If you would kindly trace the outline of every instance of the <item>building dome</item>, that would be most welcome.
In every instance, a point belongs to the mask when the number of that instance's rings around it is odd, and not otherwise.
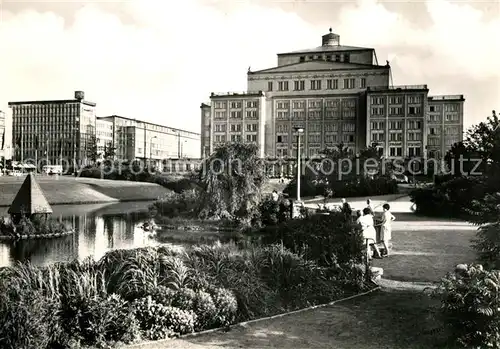
[[[332,28],[330,28],[329,31],[329,33],[322,36],[322,46],[331,46],[340,45],[340,37],[339,35],[332,32]]]

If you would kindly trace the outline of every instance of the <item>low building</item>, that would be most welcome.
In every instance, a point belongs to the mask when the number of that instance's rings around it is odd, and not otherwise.
[[[97,117],[100,127],[104,130],[112,130],[112,144],[115,149],[115,156],[117,159],[132,160],[141,160],[147,163],[154,163],[158,165],[165,159],[180,158],[200,158],[200,134],[193,132],[129,118],[121,116],[113,115],[112,116]],[[109,135],[107,134],[103,139],[109,139]],[[104,141],[101,141],[100,146],[104,146]]]

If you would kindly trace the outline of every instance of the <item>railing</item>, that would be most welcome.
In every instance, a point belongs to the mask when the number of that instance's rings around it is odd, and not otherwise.
[[[428,89],[427,85],[402,85],[398,86],[380,86],[368,87],[367,90],[370,91],[377,91],[396,90],[417,90]]]
[[[216,92],[218,93],[213,92],[211,93],[211,97],[215,97],[234,96],[238,96],[257,95],[262,96],[264,95],[263,91],[236,91],[234,92]]]
[[[438,96],[429,96],[429,99],[434,101],[443,100],[459,100],[464,99],[464,96],[462,95],[440,95]]]

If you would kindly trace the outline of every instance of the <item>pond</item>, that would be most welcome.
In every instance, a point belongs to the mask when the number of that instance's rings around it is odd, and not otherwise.
[[[114,249],[124,249],[157,245],[161,242],[142,229],[142,223],[148,220],[148,208],[151,202],[128,202],[108,204],[82,205],[53,205],[53,217],[68,223],[76,229],[76,233],[68,236],[52,239],[22,240],[15,243],[0,242],[0,267],[10,266],[17,261],[24,261],[28,260],[37,265],[45,265],[57,262],[64,262],[93,256],[96,260],[100,258],[107,252]],[[0,207],[0,216],[7,216],[8,207]]]

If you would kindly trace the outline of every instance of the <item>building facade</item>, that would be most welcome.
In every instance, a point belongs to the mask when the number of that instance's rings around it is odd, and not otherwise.
[[[7,152],[6,150],[8,146],[6,143],[6,125],[5,112],[4,112],[0,110],[0,167],[3,166],[3,162],[6,158],[7,156]]]
[[[102,137],[98,134],[98,148],[104,151],[104,147],[111,143],[115,149],[115,157],[119,159],[134,160],[142,160],[148,163],[153,163],[157,164],[165,159],[180,158],[200,158],[200,134],[193,132],[169,127],[115,115],[97,118],[99,127],[103,132]]]
[[[66,166],[75,163],[80,166],[89,162],[89,152],[95,137],[96,116],[95,103],[84,100],[84,91],[75,91],[74,99],[60,100],[36,101],[8,102],[8,104],[12,111],[12,138],[14,150],[13,159],[17,161],[22,161],[39,159],[52,165],[59,164]]]
[[[264,142],[258,142],[262,156],[270,158],[295,158],[297,154],[298,135],[296,129],[301,128],[304,132],[301,138],[301,155],[312,158],[325,148],[333,148],[342,144],[350,153],[357,153],[362,149],[376,143],[383,155],[391,159],[425,157],[429,154],[427,139],[429,132],[436,132],[429,137],[430,142],[442,151],[446,151],[453,140],[458,140],[456,128],[463,132],[463,97],[444,96],[430,97],[427,85],[405,86],[392,86],[390,82],[391,72],[389,62],[379,66],[374,48],[359,47],[340,45],[340,35],[332,33],[331,28],[329,33],[322,36],[322,45],[311,49],[277,54],[277,67],[256,71],[247,71],[247,92],[241,93],[212,94],[210,105],[201,104],[202,153],[211,152],[222,141],[252,141],[245,137],[244,130],[247,121],[242,119],[247,114],[241,114],[242,127],[231,126],[239,122],[235,116],[240,109],[232,107],[249,96],[258,96],[263,106],[257,119],[264,124]],[[441,129],[429,129],[431,114],[437,121],[440,109]],[[225,129],[215,124],[223,123],[234,129]],[[446,126],[450,130],[441,132]]]
[[[427,126],[426,130],[427,136],[427,157],[430,158],[442,159],[453,144],[458,142],[463,141],[464,125],[464,102],[465,100],[463,95],[443,95],[441,96],[430,96],[428,99],[428,108],[426,117],[427,121]]]

